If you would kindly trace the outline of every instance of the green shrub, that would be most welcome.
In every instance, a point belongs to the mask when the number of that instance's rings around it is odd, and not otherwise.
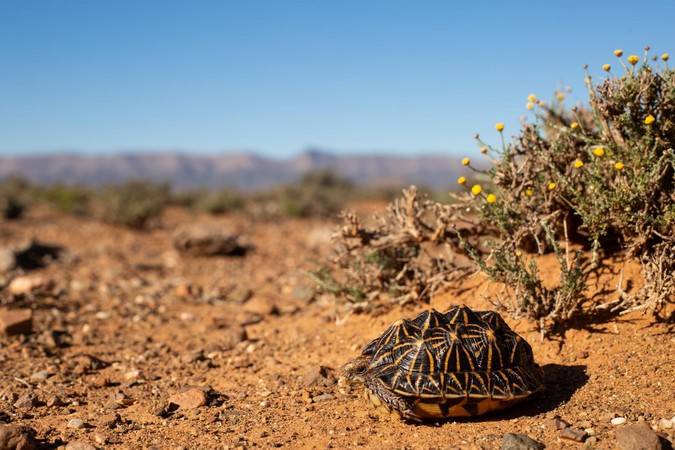
[[[109,222],[134,228],[143,228],[149,225],[151,221],[158,218],[167,204],[170,197],[170,189],[167,183],[159,184],[148,181],[138,180],[131,180],[119,185],[113,185],[105,187],[101,190],[99,198],[103,207],[103,219]]]
[[[24,179],[19,177],[11,177],[0,182],[0,214],[4,219],[9,220],[17,219],[21,217],[27,208],[35,202],[36,194],[36,189],[31,183]]]

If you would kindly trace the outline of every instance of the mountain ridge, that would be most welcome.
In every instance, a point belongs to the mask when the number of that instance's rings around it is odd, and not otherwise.
[[[434,188],[445,188],[453,185],[458,176],[465,171],[459,157],[431,155],[409,156],[387,155],[383,153],[363,154],[340,154],[314,149],[309,149],[286,159],[276,159],[251,152],[228,152],[216,154],[193,154],[177,151],[145,152],[131,152],[97,155],[80,154],[73,152],[62,152],[54,154],[0,157],[0,179],[16,176],[25,178],[32,182],[44,185],[57,183],[98,185],[108,183],[118,183],[130,179],[146,179],[158,182],[169,182],[174,188],[210,188],[233,187],[244,190],[266,189],[280,184],[294,182],[307,172],[330,169],[360,185],[369,186],[404,186],[408,184],[416,184]]]

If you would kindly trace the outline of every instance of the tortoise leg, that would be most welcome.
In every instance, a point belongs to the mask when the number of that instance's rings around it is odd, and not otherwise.
[[[384,408],[390,413],[394,412],[404,419],[417,422],[421,422],[422,418],[415,413],[413,402],[389,390],[378,379],[373,379],[365,381],[366,389],[366,395],[375,406],[379,409]]]

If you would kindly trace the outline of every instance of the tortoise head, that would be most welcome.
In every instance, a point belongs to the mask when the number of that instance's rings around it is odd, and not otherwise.
[[[349,383],[364,382],[369,372],[370,356],[362,355],[348,362],[340,368],[340,373]]]

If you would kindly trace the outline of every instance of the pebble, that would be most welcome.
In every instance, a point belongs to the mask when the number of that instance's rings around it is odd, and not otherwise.
[[[169,398],[169,402],[177,405],[179,409],[185,410],[194,409],[204,406],[208,403],[208,397],[205,391],[199,388],[191,388],[186,391],[174,394]]]
[[[175,248],[180,252],[186,255],[195,256],[238,255],[245,253],[245,248],[238,243],[239,235],[234,231],[216,225],[196,223],[198,224],[190,224],[177,228],[173,236]]]
[[[0,273],[8,272],[16,268],[17,264],[16,256],[14,250],[10,248],[6,247],[2,247],[0,250]]]
[[[32,324],[33,314],[31,309],[23,308],[8,310],[0,310],[0,331],[4,332],[7,335],[29,334],[32,330]]]
[[[0,449],[38,450],[38,445],[34,438],[36,431],[28,427],[5,424],[0,424]]]
[[[96,450],[96,447],[88,443],[87,443],[80,441],[74,441],[69,443],[68,443],[65,448],[67,450]]]
[[[12,296],[23,296],[37,291],[46,288],[50,285],[50,281],[41,276],[22,276],[13,279],[9,284],[8,291]]]
[[[30,392],[26,392],[18,398],[14,404],[15,408],[24,408],[29,409],[35,407],[37,404],[37,398],[33,392],[29,391]]]
[[[610,420],[611,424],[616,426],[625,424],[627,421],[628,420],[624,417],[615,417]]]
[[[326,401],[333,399],[333,395],[329,393],[324,393],[326,394],[322,394],[312,397],[312,402],[317,403],[323,402]]]
[[[554,430],[560,430],[569,426],[569,423],[559,418],[554,418],[552,419],[548,419],[544,420],[544,425]]]
[[[326,369],[320,365],[316,364],[311,366],[304,372],[303,377],[303,382],[305,386],[312,386],[318,382],[326,379]]]
[[[39,382],[47,380],[49,376],[48,372],[44,370],[33,373],[30,377],[31,381]]]
[[[278,314],[278,309],[276,305],[272,299],[267,297],[261,296],[254,296],[244,303],[243,307],[244,311],[254,314],[265,316],[274,314]]]
[[[502,443],[501,450],[541,450],[544,446],[540,443],[528,436],[523,434],[506,433],[503,437]]]
[[[658,424],[660,429],[672,429],[674,426],[674,424],[672,420],[661,418],[663,419],[660,419]]]
[[[584,442],[587,436],[587,434],[585,431],[570,427],[567,427],[560,430],[560,437],[566,439],[571,440],[577,442]]]
[[[617,448],[621,450],[662,450],[662,445],[657,434],[645,423],[638,423],[625,426],[616,430]]]
[[[85,424],[83,420],[79,418],[73,418],[67,423],[68,428],[80,429],[84,428]]]

